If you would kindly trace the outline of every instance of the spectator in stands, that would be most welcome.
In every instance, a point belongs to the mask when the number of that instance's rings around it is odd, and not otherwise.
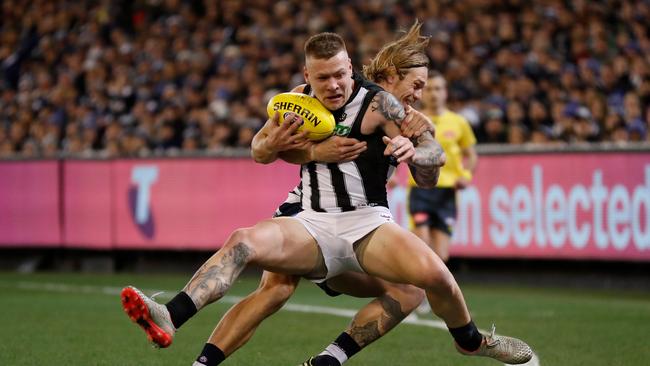
[[[508,143],[514,145],[521,145],[525,143],[529,140],[528,137],[528,129],[525,125],[518,123],[508,124]]]
[[[301,48],[305,35],[323,31],[335,31],[344,35],[354,59],[363,64],[398,28],[406,29],[416,16],[426,20],[423,33],[433,36],[428,51],[432,66],[448,77],[451,107],[487,117],[495,106],[505,114],[500,118],[481,118],[474,126],[481,142],[507,143],[508,135],[522,125],[530,132],[523,135],[526,141],[561,140],[569,144],[581,141],[622,141],[624,136],[648,143],[650,91],[650,3],[642,0],[596,3],[584,6],[584,2],[513,2],[462,0],[447,3],[378,1],[373,3],[335,1],[336,7],[323,11],[309,2],[273,1],[264,0],[253,3],[201,1],[137,2],[131,7],[121,7],[120,2],[63,1],[53,2],[6,2],[0,10],[0,145],[4,155],[54,156],[57,152],[88,155],[131,156],[135,150],[157,153],[190,149],[217,151],[248,144],[246,135],[258,129],[266,118],[262,102],[278,90],[286,90],[302,81]],[[584,106],[590,114],[589,125],[582,119],[573,127],[574,117],[566,113],[566,105]],[[186,141],[186,130],[198,130],[201,136]]]
[[[504,113],[497,107],[491,107],[485,114],[484,122],[482,126],[483,128],[478,135],[478,141],[482,143],[506,143],[508,138],[507,135],[507,126],[504,120]]]

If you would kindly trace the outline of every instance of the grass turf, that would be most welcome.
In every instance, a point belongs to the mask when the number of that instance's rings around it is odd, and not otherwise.
[[[190,365],[217,322],[231,304],[220,303],[212,304],[184,326],[169,349],[157,350],[149,346],[142,331],[130,322],[121,309],[119,297],[115,292],[124,285],[132,284],[145,289],[162,289],[174,293],[184,285],[189,276],[120,274],[116,275],[52,274],[20,275],[0,272],[0,365]],[[650,321],[650,294],[643,293],[495,286],[461,285],[475,321],[482,328],[487,330],[492,322],[497,323],[497,332],[520,337],[530,343],[540,358],[540,365],[644,365],[650,357],[646,329]],[[224,366],[247,365],[297,365],[309,356],[319,352],[345,328],[350,319],[338,316],[281,311],[262,324],[252,341],[225,362]],[[371,365],[498,365],[496,361],[459,356],[455,351],[449,335],[445,331],[422,326],[403,324],[345,364],[350,366]],[[355,309],[368,301],[346,297],[330,298],[308,282],[304,280],[291,303]],[[257,286],[257,277],[245,277],[234,286],[229,295],[244,296]]]

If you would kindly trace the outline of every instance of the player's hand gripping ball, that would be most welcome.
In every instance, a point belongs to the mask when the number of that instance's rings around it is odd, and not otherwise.
[[[279,112],[279,123],[282,124],[289,113],[294,113],[302,118],[303,122],[297,131],[308,131],[308,139],[315,141],[320,141],[330,136],[334,131],[336,124],[335,119],[331,112],[321,104],[319,100],[306,94],[288,92],[279,94],[271,98],[267,106],[267,113],[271,119],[276,111]]]

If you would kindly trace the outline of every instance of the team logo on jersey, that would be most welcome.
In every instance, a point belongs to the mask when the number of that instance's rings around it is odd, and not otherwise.
[[[342,136],[344,137],[350,134],[351,130],[351,127],[343,125],[339,125],[337,124],[334,130],[333,134],[337,136]]]

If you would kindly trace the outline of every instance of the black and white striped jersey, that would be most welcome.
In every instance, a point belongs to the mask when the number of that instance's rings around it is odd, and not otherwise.
[[[355,87],[346,105],[333,113],[337,123],[335,134],[356,139],[367,142],[367,149],[354,161],[342,163],[324,163],[310,162],[301,166],[301,188],[302,193],[301,202],[302,209],[320,212],[344,212],[354,210],[361,207],[380,206],[388,207],[386,189],[387,180],[394,167],[391,163],[391,159],[383,155],[385,145],[382,140],[384,134],[381,130],[367,136],[361,133],[361,124],[364,116],[374,96],[384,89],[354,74]],[[304,92],[310,95],[311,89],[308,84]]]
[[[300,184],[293,189],[293,190],[289,192],[287,199],[277,208],[273,216],[274,217],[289,217],[294,216],[299,213],[302,209],[301,204],[301,197],[302,193],[301,184]]]

